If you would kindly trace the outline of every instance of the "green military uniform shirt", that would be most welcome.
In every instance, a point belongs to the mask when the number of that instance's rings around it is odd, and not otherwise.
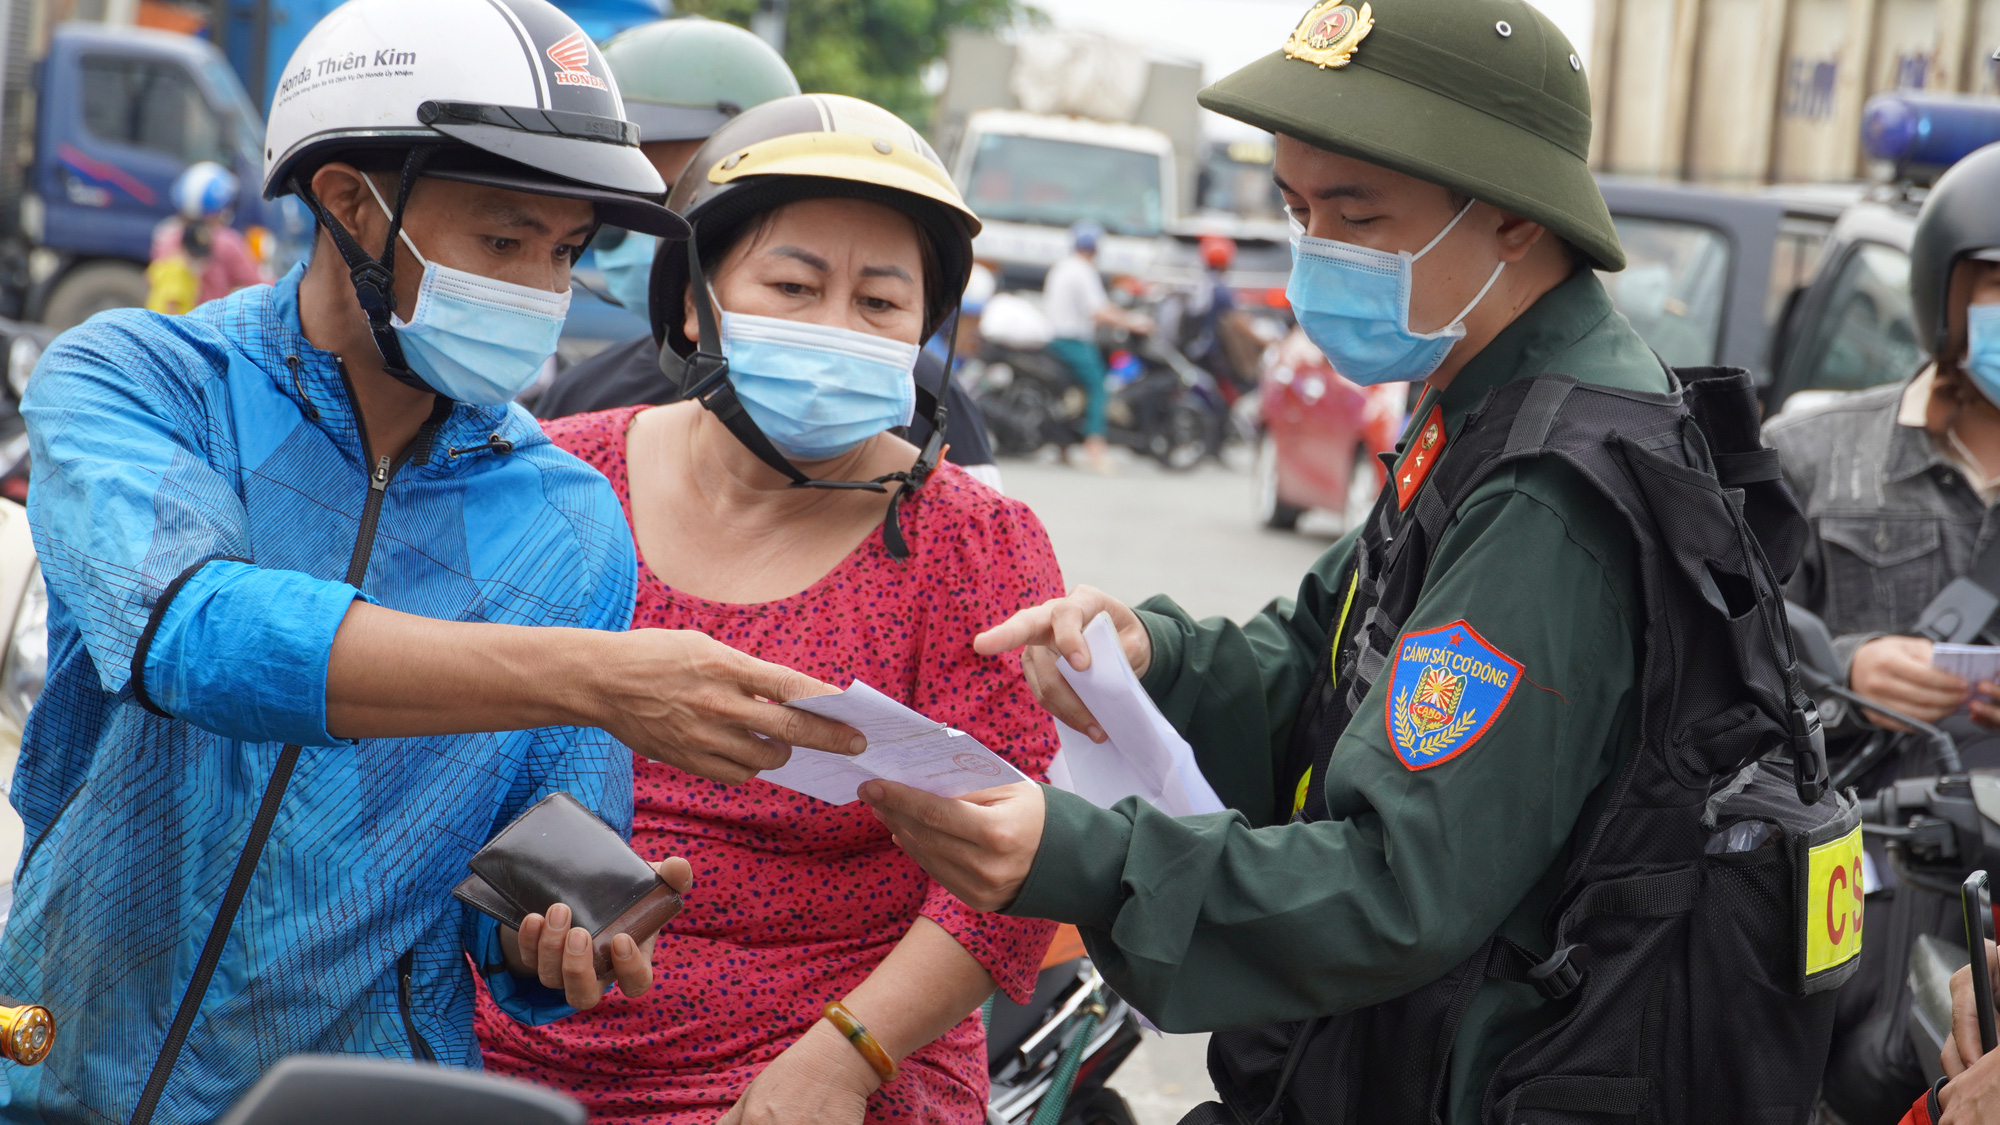
[[[1467,622],[1489,645],[1522,666],[1516,687],[1480,737],[1450,759],[1412,770],[1394,753],[1384,715],[1391,676],[1386,668],[1337,744],[1323,780],[1328,819],[1290,824],[1295,792],[1282,775],[1293,728],[1342,608],[1335,584],[1356,536],[1337,542],[1303,579],[1296,600],[1279,599],[1242,626],[1218,619],[1197,622],[1163,596],[1139,607],[1154,653],[1143,685],[1193,746],[1204,773],[1231,811],[1175,820],[1132,798],[1107,811],[1050,788],[1041,851],[1010,913],[1075,923],[1111,985],[1168,1031],[1237,1029],[1348,1011],[1411,993],[1467,958],[1496,930],[1542,954],[1550,949],[1544,918],[1560,887],[1574,828],[1639,735],[1637,685],[1643,615],[1635,548],[1621,516],[1569,466],[1547,458],[1502,469],[1468,496],[1448,525],[1405,633]],[[1669,389],[1664,368],[1611,303],[1594,273],[1582,269],[1513,322],[1440,394],[1428,390],[1412,417],[1414,431],[1437,403],[1452,436],[1489,390],[1515,379],[1560,372],[1590,383],[1659,393]],[[1487,1078],[1502,1057],[1547,1023],[1546,1002],[1527,984],[1486,981],[1463,1018],[1450,1066],[1449,1121],[1474,1125]]]

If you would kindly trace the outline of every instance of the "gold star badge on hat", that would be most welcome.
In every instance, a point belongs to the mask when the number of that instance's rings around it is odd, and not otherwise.
[[[1343,0],[1324,0],[1307,12],[1285,44],[1284,52],[1287,57],[1313,63],[1322,69],[1344,67],[1350,62],[1357,48],[1374,27],[1371,4],[1363,3],[1358,11]]]

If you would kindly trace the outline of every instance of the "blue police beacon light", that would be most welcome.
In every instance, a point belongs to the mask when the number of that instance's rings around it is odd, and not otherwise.
[[[1919,169],[1942,171],[1977,149],[2000,140],[2000,99],[1938,94],[1915,91],[1896,91],[1870,97],[1863,113],[1863,147],[1872,158],[1895,164],[1900,174]]]

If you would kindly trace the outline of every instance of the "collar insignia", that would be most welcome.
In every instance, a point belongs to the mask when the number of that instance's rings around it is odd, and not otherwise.
[[[1406,510],[1436,464],[1443,454],[1447,439],[1441,405],[1435,405],[1415,438],[1409,451],[1395,467],[1395,480],[1399,510]]]
[[[1350,62],[1356,50],[1374,27],[1371,3],[1362,3],[1358,11],[1344,0],[1323,0],[1307,12],[1285,44],[1283,53],[1288,57],[1312,63],[1321,69],[1345,67]]]
[[[1399,641],[1387,693],[1385,723],[1394,754],[1411,771],[1426,769],[1454,758],[1479,740],[1506,706],[1523,671],[1523,665],[1494,647],[1464,621],[1405,636]]]

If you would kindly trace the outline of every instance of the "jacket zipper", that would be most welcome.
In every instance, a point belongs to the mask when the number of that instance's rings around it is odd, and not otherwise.
[[[362,587],[372,555],[372,549],[388,486],[398,472],[411,460],[427,458],[444,415],[449,413],[449,400],[439,399],[440,407],[435,409],[413,440],[396,459],[384,454],[376,459],[369,481],[369,488],[362,510],[357,537],[346,578],[347,583],[358,589]],[[369,451],[369,444],[364,433],[361,439],[365,457]]]
[[[358,590],[362,588],[372,556],[372,551],[389,483],[408,461],[427,459],[436,435],[453,407],[449,399],[437,398],[430,416],[398,457],[385,455],[375,458],[345,581]],[[414,1024],[413,983],[414,948],[398,959],[397,986],[398,1009],[413,1060],[435,1063],[435,1053]],[[365,462],[373,454],[357,400],[343,363],[339,369],[356,424]]]
[[[437,1061],[433,1050],[416,1027],[414,1020],[412,994],[413,967],[415,949],[403,953],[398,963],[398,1004],[406,1035],[413,1057],[416,1061],[433,1063]]]

